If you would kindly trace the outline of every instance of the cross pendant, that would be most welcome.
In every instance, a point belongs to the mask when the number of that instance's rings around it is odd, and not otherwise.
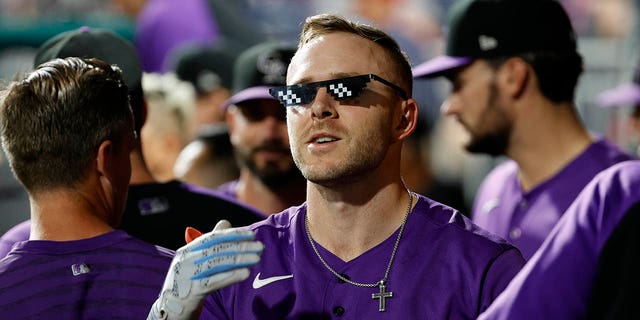
[[[379,284],[379,288],[380,292],[378,293],[373,293],[372,295],[372,299],[379,299],[379,312],[383,312],[386,311],[386,298],[390,298],[393,297],[393,292],[387,292],[386,289],[385,281],[381,280]]]

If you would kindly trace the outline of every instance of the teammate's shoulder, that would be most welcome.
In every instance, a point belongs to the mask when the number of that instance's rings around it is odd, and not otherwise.
[[[483,229],[474,224],[470,219],[457,209],[451,207],[428,198],[424,196],[418,195],[418,201],[414,210],[420,212],[426,221],[434,226],[434,230],[446,233],[455,233],[458,235],[453,238],[459,241],[484,242],[499,246],[512,246],[507,242],[498,236]]]

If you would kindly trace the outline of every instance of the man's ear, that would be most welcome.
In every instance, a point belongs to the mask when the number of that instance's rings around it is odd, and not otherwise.
[[[396,131],[398,134],[398,139],[402,140],[409,136],[415,129],[417,125],[418,117],[418,105],[416,100],[411,98],[402,102],[400,119],[396,127]]]
[[[517,57],[513,57],[504,62],[500,69],[499,77],[501,78],[502,87],[511,98],[518,98],[525,92],[530,80],[531,70],[528,63],[527,63],[521,58]]]
[[[113,162],[112,158],[115,151],[112,141],[106,140],[101,143],[98,149],[97,156],[96,154],[97,171],[101,173],[102,175],[106,175],[111,168],[112,162]]]

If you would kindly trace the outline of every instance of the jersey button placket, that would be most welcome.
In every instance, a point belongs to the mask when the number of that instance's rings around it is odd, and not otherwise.
[[[344,307],[340,306],[337,306],[333,308],[333,314],[337,316],[341,316],[343,315],[345,311]]]
[[[524,213],[527,209],[528,205],[528,202],[526,198],[522,198],[520,202],[518,203],[515,214],[513,218],[514,220],[514,224],[512,224],[509,233],[509,237],[511,240],[515,240],[519,239],[522,235],[522,230],[520,226],[521,220],[524,215]]]

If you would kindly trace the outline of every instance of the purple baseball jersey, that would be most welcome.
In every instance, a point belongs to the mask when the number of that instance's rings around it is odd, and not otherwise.
[[[530,258],[540,246],[546,237],[579,193],[597,173],[617,163],[634,158],[609,142],[601,139],[593,143],[581,154],[560,171],[528,192],[524,193],[518,179],[518,165],[513,161],[508,161],[496,167],[483,181],[478,190],[472,212],[473,222],[481,227],[506,239],[518,248],[526,259]]]
[[[148,0],[136,20],[134,42],[138,52],[143,70],[147,72],[164,72],[168,67],[166,58],[171,54],[172,50],[188,44],[209,44],[214,42],[219,36],[218,26],[208,5],[207,0]]]
[[[379,288],[358,287],[340,280],[323,265],[312,249],[304,227],[306,204],[283,211],[249,227],[256,232],[256,238],[264,243],[265,247],[260,263],[251,269],[251,275],[247,280],[220,290],[207,297],[201,319],[378,319],[382,317],[390,319],[472,319],[486,309],[523,265],[525,261],[517,249],[505,241],[478,228],[456,210],[419,195],[417,203],[409,216],[387,283],[386,292],[392,292],[392,297],[374,299],[372,295],[380,293]],[[387,239],[350,262],[344,262],[316,243],[320,254],[335,270],[352,281],[376,284],[383,276],[397,237],[397,231]],[[386,311],[380,313],[379,306],[384,302]]]
[[[153,303],[158,297],[173,256],[173,251],[152,245],[132,237],[119,229],[96,237],[81,240],[61,242],[49,241],[28,241],[16,243],[10,253],[0,261],[0,319],[38,319],[42,318],[71,319],[145,319]]]
[[[480,318],[485,320],[492,319],[580,319],[584,318],[588,300],[597,268],[599,254],[612,232],[627,210],[640,201],[640,161],[628,161],[613,166],[599,174],[587,185],[554,228],[540,248],[494,303]]]

